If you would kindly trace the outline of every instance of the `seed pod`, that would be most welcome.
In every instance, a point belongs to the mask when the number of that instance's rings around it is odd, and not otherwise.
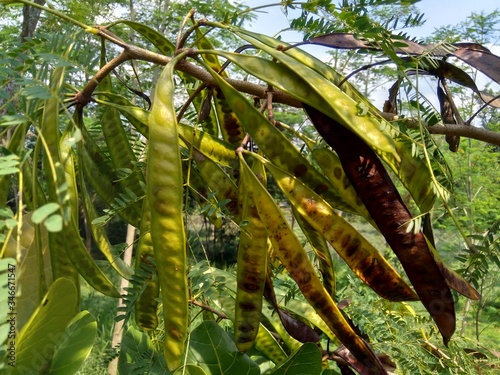
[[[259,216],[253,197],[253,193],[249,186],[250,182],[245,169],[241,168],[240,183],[238,189],[238,196],[240,204],[240,219],[248,224],[241,228],[237,260],[237,288],[234,325],[236,344],[240,351],[246,351],[252,347],[259,330],[267,265],[267,232]]]
[[[229,104],[242,123],[245,129],[250,135],[259,148],[273,164],[288,171],[296,176],[310,187],[317,193],[323,196],[334,206],[342,210],[349,212],[356,212],[339,194],[332,186],[330,182],[320,173],[315,168],[286,137],[261,114],[258,109],[254,108],[243,95],[236,90],[225,81],[212,72],[212,74],[224,93]]]
[[[154,250],[151,238],[150,226],[151,222],[151,213],[146,199],[143,204],[143,211],[141,220],[140,235],[135,258],[135,267],[136,272],[142,269],[141,265],[145,263],[151,268],[153,268],[153,273],[147,281],[142,293],[138,298],[134,306],[135,310],[135,320],[138,326],[145,331],[151,331],[157,328],[158,322],[157,310],[158,308],[158,298],[160,290],[160,286],[158,278],[156,275],[156,268],[151,265],[149,259],[154,257]]]
[[[354,228],[340,216],[320,197],[299,180],[268,162],[265,162],[265,166],[275,178],[277,184],[295,209],[311,227],[318,231],[332,246],[357,276],[378,294],[391,301],[398,301],[417,300],[418,298],[394,269],[376,249]],[[254,158],[259,156],[251,154]]]
[[[443,337],[443,341],[446,345],[455,331],[455,317],[454,302],[450,290],[430,252],[422,231],[408,231],[407,227],[413,218],[382,164],[371,148],[358,137],[340,124],[314,108],[304,105],[306,111],[314,126],[326,141],[338,154],[346,174],[381,232],[401,263],[418,296],[436,323]]]
[[[149,139],[147,173],[147,197],[151,213],[151,235],[161,290],[165,331],[165,340],[164,353],[169,370],[173,371],[180,366],[184,355],[189,323],[188,296],[188,285],[186,271],[186,241],[183,217],[183,177],[177,124],[174,103],[174,87],[173,74],[175,64],[185,55],[179,54],[164,69],[159,78],[155,90],[154,100],[149,119]]]
[[[374,373],[384,373],[383,367],[372,350],[353,330],[341,313],[319,279],[299,240],[291,229],[271,196],[252,173],[246,163],[242,162],[242,175],[246,175],[250,182],[248,187],[252,190],[259,215],[266,227],[275,251],[280,260],[297,284],[304,296],[339,339],[361,361],[367,364]]]
[[[443,90],[439,85],[437,88],[437,95],[440,105],[440,110],[441,116],[443,123],[448,124],[455,124],[457,123],[455,118],[450,100]],[[460,141],[460,137],[456,136],[446,135],[445,139],[449,146],[449,150],[457,153]]]
[[[384,120],[380,118],[370,105],[366,104],[364,100],[356,100],[350,97],[322,75],[296,59],[259,41],[246,32],[230,27],[237,35],[276,59],[278,63],[254,56],[216,52],[233,62],[249,73],[296,98],[302,102],[314,107],[319,108],[344,126],[350,129],[370,145],[395,173],[412,195],[415,201],[422,211],[430,210],[435,200],[436,196],[431,183],[431,172],[427,167],[424,160],[413,156],[407,146],[408,138]],[[415,169],[419,171],[419,175],[414,174]]]

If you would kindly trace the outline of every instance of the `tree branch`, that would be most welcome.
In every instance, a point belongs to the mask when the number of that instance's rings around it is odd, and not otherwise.
[[[122,63],[129,60],[141,60],[164,66],[168,64],[173,58],[132,45],[126,43],[107,29],[100,27],[95,27],[96,35],[100,36],[124,48],[123,52],[98,71],[79,94],[75,98],[77,103],[81,105],[86,105],[90,100],[92,94],[101,80],[105,76]],[[215,80],[209,72],[199,66],[189,62],[183,58],[176,66],[177,70],[184,72],[201,81],[207,86],[216,87],[217,85]],[[227,78],[226,81],[239,91],[261,98],[266,98],[267,87],[265,86],[244,81]],[[275,89],[273,96],[275,102],[277,102],[299,108],[302,108],[302,103],[288,94]],[[197,51],[193,50],[191,55],[195,55]],[[181,52],[182,50],[176,51]]]
[[[92,94],[103,77],[110,73],[116,67],[126,61],[131,60],[141,60],[164,66],[170,62],[173,58],[144,49],[124,42],[108,30],[98,27],[98,35],[124,48],[123,52],[101,68],[80,93],[75,96],[75,103],[82,105],[86,105],[90,100]],[[453,135],[466,137],[486,142],[495,145],[500,146],[500,133],[468,125],[446,124],[439,124],[432,126],[424,125],[431,134]],[[201,67],[184,59],[177,64],[176,69],[188,74],[204,83],[207,86],[216,87],[217,85],[215,80],[210,73]],[[266,98],[268,88],[266,86],[245,81],[227,78],[227,82],[237,90],[263,99]],[[290,95],[275,88],[273,90],[273,101],[301,109],[303,106],[301,102]],[[382,117],[389,121],[397,120],[399,116],[389,113],[379,113]],[[418,127],[418,122],[413,119],[406,119],[408,127]],[[195,55],[197,51],[193,50],[190,54]]]
[[[457,136],[474,139],[495,145],[500,147],[500,132],[493,131],[480,127],[476,127],[469,125],[447,124],[442,124],[442,123],[431,126],[422,121],[422,125],[428,130],[430,134],[448,135]],[[418,120],[411,118],[400,118],[395,114],[384,112],[378,113],[386,120],[390,122],[398,120],[404,122],[408,128],[418,128],[419,124]]]
[[[426,129],[432,134],[452,135],[456,136],[460,136],[486,142],[500,147],[500,133],[481,128],[468,125],[446,124],[437,124],[432,126],[426,126]]]

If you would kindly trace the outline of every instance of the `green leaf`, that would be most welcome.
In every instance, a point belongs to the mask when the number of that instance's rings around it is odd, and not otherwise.
[[[47,217],[55,212],[59,209],[59,204],[52,202],[44,205],[40,207],[34,211],[32,216],[31,219],[34,224],[39,224],[43,222]]]
[[[212,321],[204,321],[191,333],[188,357],[188,362],[195,363],[201,367],[206,373],[211,375],[234,374],[258,375],[260,372],[258,365],[251,360],[246,354],[239,352],[230,336],[216,323]]]
[[[19,172],[19,157],[15,154],[11,154],[3,156],[0,159],[0,176],[2,175],[6,175],[15,173]]]
[[[270,374],[277,375],[310,375],[321,374],[322,368],[321,354],[318,347],[312,343],[305,343],[302,347],[293,354],[282,364],[274,369]]]
[[[53,96],[52,95],[49,89],[45,87],[41,86],[34,86],[30,87],[27,87],[22,90],[21,93],[23,95],[28,99],[49,99]]]
[[[118,361],[118,370],[120,374],[161,374],[168,375],[172,374],[167,370],[166,362],[162,354],[156,351],[148,335],[133,326],[131,326],[124,335],[121,344],[120,355]]]
[[[19,334],[17,341],[17,347],[16,370],[18,374],[41,373],[44,368],[49,365],[58,342],[61,336],[77,310],[78,306],[78,292],[76,286],[70,279],[64,278],[58,278],[51,286],[35,312]]]
[[[87,311],[83,311],[74,317],[66,329],[53,357],[49,375],[68,375],[75,374],[82,365],[90,353],[94,343],[97,331],[97,323],[93,316]]]
[[[188,364],[185,366],[183,366],[174,372],[174,375],[206,375],[206,372],[200,367],[192,364]]]
[[[44,221],[44,225],[48,231],[53,233],[62,231],[63,225],[63,220],[62,216],[57,214],[58,215],[53,215]]]

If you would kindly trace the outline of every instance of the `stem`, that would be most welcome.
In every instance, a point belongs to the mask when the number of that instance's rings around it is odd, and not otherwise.
[[[100,82],[119,65],[131,59],[131,58],[125,49],[124,51],[107,63],[92,77],[83,90],[76,94],[72,100],[73,103],[83,107],[91,101],[91,97]]]

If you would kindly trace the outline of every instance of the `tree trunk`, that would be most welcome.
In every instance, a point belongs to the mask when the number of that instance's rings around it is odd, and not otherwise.
[[[135,227],[129,224],[127,227],[126,242],[127,246],[124,255],[124,262],[128,265],[130,265],[132,261],[133,246],[135,235]],[[124,319],[120,321],[115,323],[111,344],[111,347],[114,348],[118,346],[121,342]],[[112,375],[118,374],[117,373],[118,358],[114,358],[108,365],[108,373]],[[124,278],[121,278],[120,290],[120,294],[122,295],[126,294],[125,288],[129,286],[128,280]],[[123,300],[119,298],[118,304],[118,308],[124,306]]]
[[[28,6],[29,5],[24,5],[23,10],[23,21],[22,28],[20,36],[20,41],[23,42],[27,39],[32,37],[33,35],[39,20],[41,12],[41,9]],[[35,3],[43,6],[47,2],[44,0],[34,0]]]

